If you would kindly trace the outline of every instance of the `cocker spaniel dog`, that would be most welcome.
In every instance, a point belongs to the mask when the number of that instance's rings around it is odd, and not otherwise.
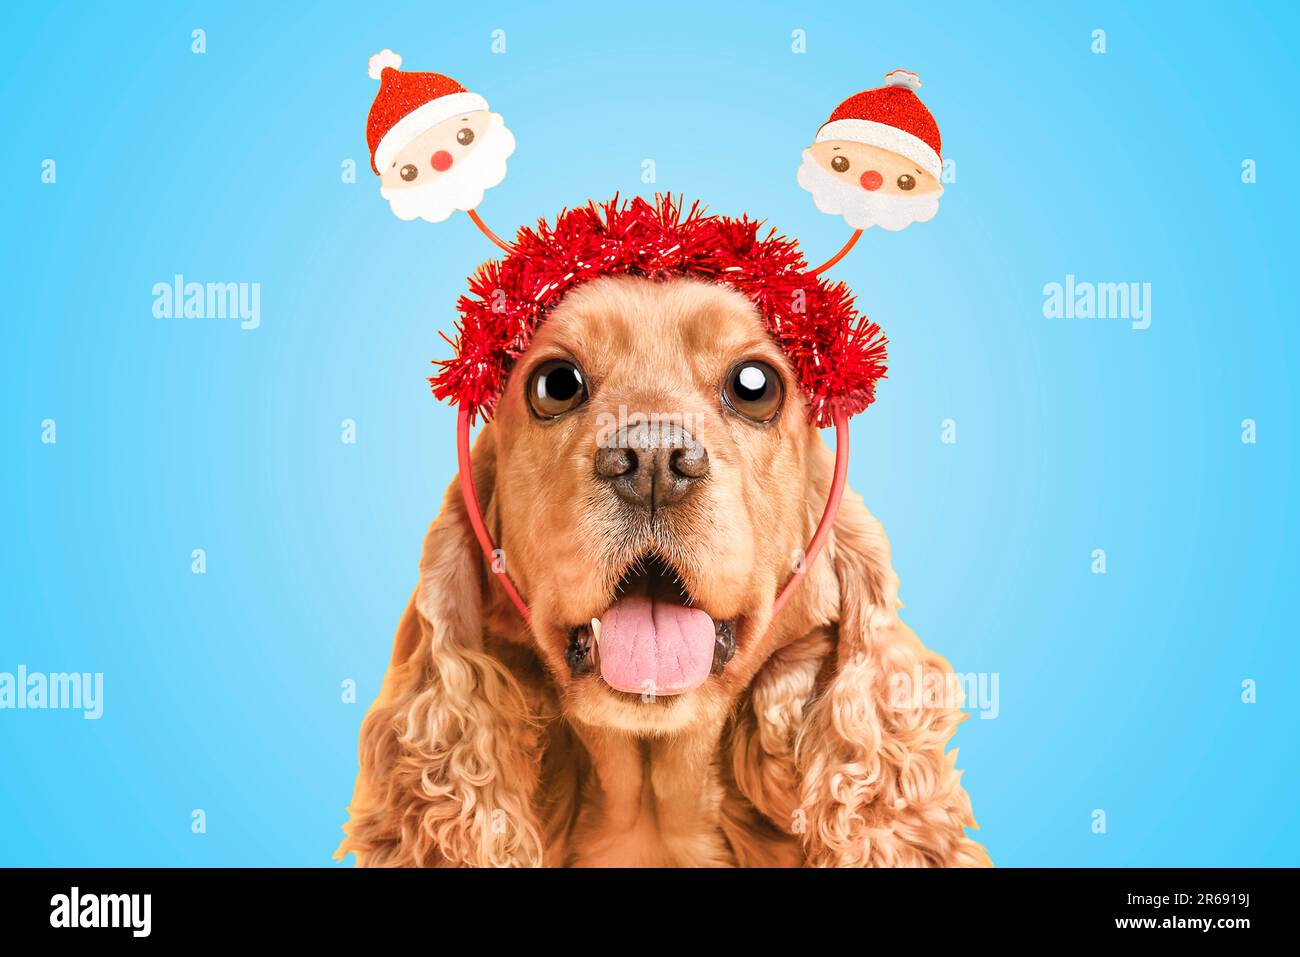
[[[360,770],[340,852],[368,866],[987,866],[985,850],[967,836],[973,813],[946,744],[962,716],[960,702],[898,692],[930,677],[952,681],[948,662],[922,645],[899,617],[898,585],[885,533],[855,493],[846,495],[824,549],[778,617],[773,603],[819,521],[831,485],[834,454],[811,424],[790,366],[749,299],[727,286],[690,277],[661,280],[621,274],[586,282],[564,295],[512,367],[494,414],[473,445],[473,474],[486,523],[532,613],[529,627],[498,585],[472,531],[460,491],[454,483],[424,541],[419,582],[398,627],[387,676],[360,732]]]

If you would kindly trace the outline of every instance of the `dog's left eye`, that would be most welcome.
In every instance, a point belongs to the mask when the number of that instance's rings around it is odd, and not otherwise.
[[[767,422],[774,418],[782,403],[784,390],[780,377],[771,366],[756,360],[747,360],[736,365],[729,373],[723,391],[723,399],[729,407],[744,417],[757,422]]]
[[[588,395],[584,377],[579,367],[570,360],[554,359],[543,363],[531,374],[528,387],[528,400],[533,413],[544,419],[554,418],[582,405]]]

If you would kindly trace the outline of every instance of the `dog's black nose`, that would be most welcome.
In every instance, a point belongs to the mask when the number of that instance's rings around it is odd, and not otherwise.
[[[652,510],[678,502],[707,476],[709,469],[708,455],[704,446],[681,425],[650,421],[629,426],[608,437],[596,451],[595,466],[598,475],[609,482],[618,495],[629,502]]]

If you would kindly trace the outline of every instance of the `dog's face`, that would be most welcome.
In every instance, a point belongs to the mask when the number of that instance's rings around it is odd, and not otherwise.
[[[773,649],[765,643],[773,602],[806,544],[811,426],[794,375],[751,304],[735,290],[694,280],[657,281],[613,276],[576,288],[553,310],[512,370],[496,413],[495,517],[508,571],[528,600],[537,649],[568,712],[587,723],[650,732],[676,730],[714,712],[747,683]]]

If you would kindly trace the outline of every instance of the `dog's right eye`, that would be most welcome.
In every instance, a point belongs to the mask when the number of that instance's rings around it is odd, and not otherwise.
[[[416,166],[409,164],[402,166],[400,174],[404,181],[412,181],[416,179],[418,175],[418,170]]]
[[[588,395],[584,377],[578,366],[570,360],[554,359],[543,363],[532,373],[528,386],[528,400],[533,413],[540,418],[547,419],[555,418],[583,404]]]
[[[844,172],[848,170],[850,166],[850,164],[847,158],[843,156],[836,156],[831,161],[831,165],[832,169],[838,172]]]

